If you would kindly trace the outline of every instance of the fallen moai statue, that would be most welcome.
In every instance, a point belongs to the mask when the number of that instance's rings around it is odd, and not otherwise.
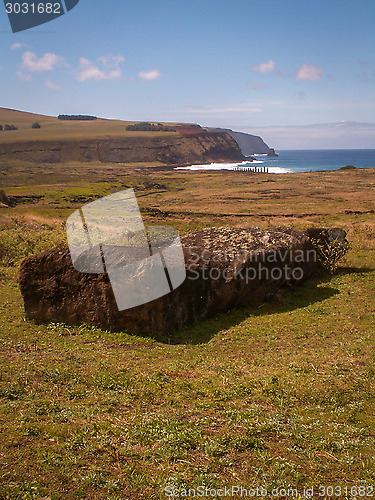
[[[323,244],[337,237],[346,242],[346,232],[338,229],[330,230],[315,228],[301,232],[289,227],[279,227],[270,229],[218,227],[185,234],[181,239],[187,277],[179,287],[161,297],[141,305],[123,310],[119,310],[108,274],[87,274],[74,269],[68,248],[62,247],[29,257],[22,262],[20,274],[20,287],[24,302],[26,318],[40,323],[59,322],[71,325],[90,324],[107,330],[141,334],[171,334],[180,327],[198,322],[235,308],[253,303],[261,303],[274,294],[285,284],[296,284],[304,281],[319,269],[319,261],[316,243]]]

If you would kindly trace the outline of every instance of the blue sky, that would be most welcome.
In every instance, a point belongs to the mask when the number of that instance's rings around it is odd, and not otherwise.
[[[267,142],[279,148],[293,147],[293,134],[302,134],[296,147],[319,147],[319,139],[311,142],[312,129],[317,135],[319,128],[309,129],[309,125],[323,124],[322,137],[332,132],[332,144],[343,144],[349,147],[375,147],[375,130],[372,125],[375,121],[375,0],[234,0],[230,1],[196,0],[80,0],[79,4],[67,14],[47,24],[13,35],[4,9],[0,6],[0,106],[53,115],[61,113],[81,113],[128,120],[148,120],[196,122],[206,126],[220,126],[261,134]],[[341,128],[326,125],[345,122]]]

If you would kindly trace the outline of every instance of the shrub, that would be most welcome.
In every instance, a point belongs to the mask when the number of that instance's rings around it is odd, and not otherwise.
[[[141,122],[131,125],[126,126],[126,130],[131,131],[159,131],[163,128],[159,126],[156,126],[148,122]]]
[[[37,122],[35,122],[32,124],[32,128],[35,129],[40,129],[41,127],[41,125]]]
[[[49,249],[66,242],[66,234],[62,227],[50,226],[46,224],[34,223],[27,223],[21,218],[17,217],[4,222],[0,220],[0,266],[7,266],[12,267],[17,265],[27,256]]]
[[[317,258],[322,268],[332,274],[334,274],[337,268],[339,262],[346,254],[350,248],[349,243],[341,233],[337,232],[336,236],[325,237],[323,234],[320,239],[310,238],[317,251]]]
[[[96,116],[86,115],[67,115],[61,114],[63,115],[58,115],[58,119],[60,120],[77,121],[90,121],[97,120],[97,118]]]
[[[0,131],[3,131],[3,127],[4,126],[0,125]]]
[[[175,132],[176,130],[175,128],[167,127],[160,123],[156,125],[152,124],[148,122],[140,122],[126,126],[126,130],[131,131],[163,131],[167,132],[171,131]]]
[[[357,168],[355,166],[351,165],[347,165],[342,167],[338,170],[356,170]]]

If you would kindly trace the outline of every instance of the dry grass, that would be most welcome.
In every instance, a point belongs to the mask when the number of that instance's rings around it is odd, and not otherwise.
[[[146,137],[158,135],[158,132],[131,132],[125,130],[127,125],[135,123],[131,121],[100,119],[93,121],[70,121],[58,120],[57,117],[52,117],[2,108],[0,108],[0,125],[11,124],[18,126],[18,130],[14,131],[6,131],[0,132],[0,144],[5,144],[32,141],[55,141],[92,139],[114,137],[133,137],[135,136]],[[37,122],[41,125],[41,129],[32,129],[31,124]],[[159,133],[164,137],[173,132],[163,132]]]

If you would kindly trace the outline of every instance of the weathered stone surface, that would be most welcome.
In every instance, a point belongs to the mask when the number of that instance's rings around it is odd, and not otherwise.
[[[110,330],[144,334],[156,333],[171,334],[181,326],[194,323],[227,311],[235,307],[264,301],[286,283],[292,284],[303,281],[317,270],[316,254],[308,233],[303,233],[291,228],[283,227],[266,230],[255,228],[236,228],[223,227],[206,229],[184,235],[181,239],[183,245],[187,276],[183,284],[172,292],[156,300],[134,308],[119,312],[114,297],[108,276],[104,274],[86,274],[78,272],[72,266],[69,249],[60,248],[27,258],[22,263],[20,275],[20,286],[24,301],[26,317],[37,322],[62,322],[73,325],[86,323]],[[309,230],[315,238],[320,237],[321,230]]]

